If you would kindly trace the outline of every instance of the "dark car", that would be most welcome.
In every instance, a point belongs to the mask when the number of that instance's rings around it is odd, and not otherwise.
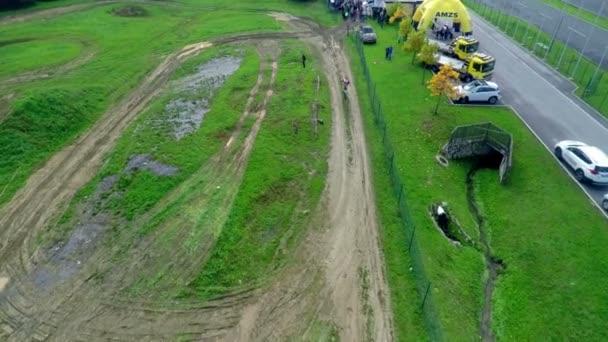
[[[358,33],[359,37],[363,43],[367,43],[374,44],[376,43],[376,35],[373,29],[370,25],[361,25],[358,30]]]

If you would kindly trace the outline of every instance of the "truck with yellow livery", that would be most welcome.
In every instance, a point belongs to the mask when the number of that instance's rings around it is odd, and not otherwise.
[[[464,61],[468,61],[473,53],[478,52],[479,48],[479,41],[471,36],[461,36],[454,39],[448,43],[433,39],[429,39],[429,44],[435,44],[439,47],[439,51],[446,55],[457,58]]]
[[[449,64],[456,71],[459,73],[459,78],[463,83],[468,83],[475,79],[484,80],[489,80],[493,77],[495,62],[495,58],[489,55],[478,52],[469,55],[469,60],[465,61],[439,53],[436,54],[437,62],[433,65],[426,66],[435,72],[438,72],[442,65]]]

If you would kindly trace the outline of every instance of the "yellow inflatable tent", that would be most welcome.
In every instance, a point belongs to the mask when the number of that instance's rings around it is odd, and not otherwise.
[[[438,25],[448,24],[450,27],[452,23],[456,32],[463,32],[464,35],[468,35],[472,34],[472,28],[471,19],[466,8],[460,0],[425,0],[417,9],[412,18],[414,26],[417,30],[426,30],[434,22]]]

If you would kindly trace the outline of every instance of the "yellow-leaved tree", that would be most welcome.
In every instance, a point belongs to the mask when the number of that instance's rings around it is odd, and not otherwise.
[[[424,31],[416,31],[416,32],[410,33],[406,42],[404,43],[403,48],[404,51],[412,53],[412,64],[413,64],[416,56],[421,50],[424,45],[427,44],[428,40]]]
[[[391,24],[396,20],[400,20],[406,18],[411,18],[413,13],[413,9],[411,6],[394,3],[396,5],[397,5],[395,9],[392,13],[386,12],[390,14],[389,23]]]
[[[439,47],[435,44],[430,44],[426,43],[421,49],[416,58],[416,60],[423,63],[424,67],[422,70],[422,84],[424,84],[425,71],[428,67],[436,64],[438,59],[437,51]]]
[[[412,22],[410,18],[401,21],[399,25],[399,34],[403,41],[407,40],[409,32],[412,30]]]
[[[432,96],[438,97],[437,103],[433,114],[437,114],[441,98],[444,93],[447,97],[453,100],[458,97],[458,93],[455,87],[454,82],[458,80],[458,72],[453,69],[450,64],[444,64],[440,69],[428,82],[428,88],[430,91]]]

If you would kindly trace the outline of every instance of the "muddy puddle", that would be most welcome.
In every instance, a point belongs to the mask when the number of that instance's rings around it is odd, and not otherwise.
[[[82,268],[85,263],[91,256],[102,240],[106,231],[113,225],[116,219],[111,213],[108,207],[108,202],[115,198],[123,195],[115,186],[120,178],[120,176],[146,170],[158,176],[173,176],[179,172],[179,168],[153,160],[149,154],[137,154],[131,156],[120,174],[108,176],[101,180],[93,194],[88,197],[77,209],[78,221],[69,237],[64,241],[57,244],[47,251],[47,261],[35,269],[32,275],[32,281],[37,288],[44,291],[50,291],[71,277]]]
[[[112,191],[119,178],[119,175],[111,175],[101,181],[92,195],[87,198],[78,208],[78,222],[67,239],[53,246],[47,252],[47,259],[45,263],[37,267],[32,274],[32,280],[35,286],[41,290],[49,291],[62,283],[79,271],[101,241],[106,230],[112,225],[112,215],[101,210],[113,197],[121,195]]]
[[[177,81],[174,90],[176,98],[168,103],[165,107],[162,121],[169,125],[171,130],[171,134],[177,141],[197,130],[201,125],[205,116],[210,111],[211,100],[217,91],[224,83],[226,79],[237,71],[242,62],[242,57],[226,56],[211,60],[199,66],[194,74],[185,77]]]
[[[127,173],[131,173],[135,171],[141,170],[145,170],[149,171],[155,175],[160,176],[172,176],[178,173],[179,169],[176,167],[158,162],[151,159],[150,155],[146,154],[139,154],[131,156],[123,172]]]
[[[123,195],[116,186],[122,176],[139,172],[147,171],[157,176],[169,177],[180,173],[177,167],[154,160],[149,153],[131,155],[121,172],[102,179],[93,193],[76,208],[77,221],[69,236],[63,241],[51,247],[46,253],[46,261],[35,268],[31,280],[39,290],[49,292],[73,276],[76,272],[80,271],[102,241],[106,231],[120,219],[113,216],[108,204],[112,200]],[[169,134],[178,140],[197,130],[203,122],[205,114],[209,112],[212,98],[228,77],[238,70],[242,62],[242,57],[227,56],[214,59],[199,66],[195,73],[178,80],[173,84],[172,91],[176,96],[165,107],[160,120],[154,120],[155,125],[160,121],[164,129],[169,129]]]

